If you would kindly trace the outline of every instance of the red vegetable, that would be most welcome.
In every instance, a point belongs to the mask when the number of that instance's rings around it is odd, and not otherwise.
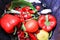
[[[40,6],[36,6],[36,8],[39,12],[40,9]]]
[[[26,40],[32,40],[28,37],[26,38],[24,39]]]
[[[27,11],[31,14],[34,14],[36,12],[33,10],[29,10]]]
[[[28,34],[31,39],[32,40],[37,40],[36,36],[34,34],[30,33],[28,33]]]
[[[15,10],[19,11],[20,9],[20,7],[16,7]]]
[[[24,17],[21,13],[20,18],[21,22],[24,22]]]
[[[50,31],[54,28],[56,24],[56,20],[55,17],[49,14],[48,17],[48,22],[46,19],[46,15],[40,15],[39,20],[38,18],[38,23],[40,27],[44,30],[49,32]]]
[[[26,6],[21,9],[25,12],[26,12],[31,8],[28,6]]]
[[[28,20],[25,25],[26,31],[29,32],[36,32],[38,29],[38,22],[36,20],[32,19],[30,20]]]
[[[20,21],[21,20],[17,17],[10,14],[5,14],[1,19],[1,25],[4,30],[8,33],[12,33],[12,32],[14,28]]]
[[[24,38],[24,35],[25,37],[23,30],[22,32],[21,30],[17,32],[18,38],[21,38],[19,39]]]
[[[0,20],[0,26],[1,24],[1,18]]]
[[[17,26],[17,28],[19,31],[21,27],[21,23],[20,22]]]
[[[25,14],[24,17],[26,19],[30,19],[32,17],[31,14]]]

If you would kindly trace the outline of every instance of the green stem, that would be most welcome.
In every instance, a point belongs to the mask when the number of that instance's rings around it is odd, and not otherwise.
[[[50,24],[50,23],[48,19],[48,15],[46,15],[46,22],[45,23],[48,27]]]
[[[17,31],[17,30],[16,26],[13,34],[14,35],[15,35]]]
[[[26,29],[23,23],[22,26],[22,30],[25,31],[26,31]]]
[[[46,15],[46,22],[48,22],[48,15]]]
[[[27,38],[28,37],[28,33],[26,32],[24,33],[26,34],[25,37]]]
[[[51,31],[49,35],[49,38],[51,38],[53,32]]]
[[[33,14],[30,16],[33,16],[33,19],[37,20],[39,18],[37,17]]]

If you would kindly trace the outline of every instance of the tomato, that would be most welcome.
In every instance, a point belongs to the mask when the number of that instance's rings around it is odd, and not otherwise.
[[[38,29],[38,22],[36,20],[32,19],[30,20],[28,20],[25,25],[26,31],[29,32],[36,32]]]
[[[44,30],[49,32],[50,31],[55,27],[56,23],[56,18],[53,16],[49,14],[48,15],[48,21],[46,21],[46,15],[40,15],[39,20],[38,18],[38,23],[41,29],[42,28]]]
[[[36,6],[36,8],[39,12],[40,9],[40,6]]]
[[[19,23],[20,23],[20,19],[17,17],[10,14],[5,14],[1,19],[1,27],[8,33],[12,33],[13,30],[15,26]]]

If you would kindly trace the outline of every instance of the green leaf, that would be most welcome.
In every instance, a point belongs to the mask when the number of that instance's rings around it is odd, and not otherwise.
[[[36,11],[36,10],[32,4],[23,0],[18,0],[20,1],[15,0],[17,1],[12,1],[12,3],[9,9],[13,9],[18,6],[22,7],[26,6],[30,6],[31,9],[35,11]]]
[[[17,27],[16,26],[13,34],[14,35],[15,35],[17,31]]]
[[[22,28],[20,28],[24,31],[26,31],[26,29],[24,25],[25,24],[22,24]]]
[[[15,2],[17,1],[21,1],[19,0],[11,0]],[[25,0],[20,0],[23,1]]]
[[[49,34],[49,38],[51,38],[53,32],[51,31]]]
[[[25,35],[26,39],[28,37],[28,33],[27,32],[23,32],[27,35]]]
[[[14,1],[20,1],[18,0],[11,0]]]

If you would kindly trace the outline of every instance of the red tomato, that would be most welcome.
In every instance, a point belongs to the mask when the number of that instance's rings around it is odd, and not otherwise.
[[[8,33],[12,33],[12,31],[16,25],[20,22],[20,19],[17,17],[9,14],[5,14],[1,19],[1,25],[4,30]]]
[[[36,32],[38,29],[38,22],[36,20],[30,19],[32,20],[28,20],[25,25],[27,33],[28,32]]]
[[[39,12],[40,9],[40,6],[36,6],[36,8]]]
[[[48,17],[48,22],[46,22],[46,16],[44,15],[40,15],[39,20],[38,18],[38,23],[41,29],[42,28],[44,30],[49,32],[50,31],[54,28],[56,24],[56,21],[55,17],[49,14]],[[47,23],[48,25],[46,25]],[[48,23],[49,23],[50,24],[48,24]]]

